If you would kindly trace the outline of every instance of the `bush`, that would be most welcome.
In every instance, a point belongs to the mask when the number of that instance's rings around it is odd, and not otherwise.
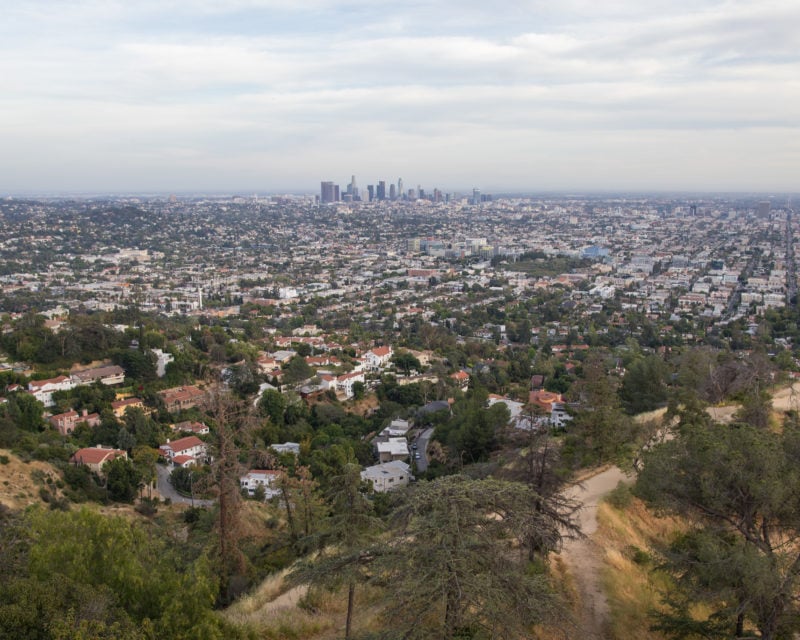
[[[8,456],[6,455],[0,455],[0,464],[1,464],[5,465],[10,463],[10,460]]]
[[[157,509],[158,499],[142,498],[140,502],[134,508],[137,512],[144,516],[149,517],[153,516],[157,513]]]
[[[634,553],[632,557],[633,562],[639,565],[647,565],[650,563],[651,559],[650,555],[645,551],[637,548]]]
[[[610,505],[619,510],[627,508],[631,503],[633,496],[630,486],[622,482],[619,482],[616,488],[607,495],[606,500]]]

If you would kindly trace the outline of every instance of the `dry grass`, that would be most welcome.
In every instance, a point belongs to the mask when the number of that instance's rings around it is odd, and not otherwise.
[[[258,637],[270,640],[332,640],[342,637],[345,625],[347,597],[345,588],[335,592],[320,590],[309,591],[307,586],[289,588],[284,581],[287,570],[267,578],[256,591],[238,601],[223,613],[229,622],[250,630]],[[379,606],[385,594],[375,589],[360,587],[356,589],[356,598],[354,618],[354,632],[376,631],[380,629]]]
[[[681,522],[673,517],[659,518],[648,511],[640,500],[631,499],[630,503],[620,510],[607,503],[601,504],[598,511],[599,527],[596,540],[605,551],[603,581],[611,612],[611,640],[631,639],[634,629],[636,638],[644,640],[663,640],[663,635],[649,630],[652,621],[648,613],[660,606],[660,592],[665,586],[664,580],[652,572],[654,561],[654,549],[668,544],[673,535],[682,528]]]
[[[0,449],[0,454],[9,460],[4,464],[0,464],[0,503],[14,510],[18,510],[42,502],[39,493],[40,487],[43,486],[41,479],[50,479],[50,483],[46,483],[50,490],[60,496],[61,492],[56,490],[55,484],[61,477],[60,472],[50,464],[39,461],[24,462],[8,450]],[[32,476],[32,472],[39,477],[39,482]]]

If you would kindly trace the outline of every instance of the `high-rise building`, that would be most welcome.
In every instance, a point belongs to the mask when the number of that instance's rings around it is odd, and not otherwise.
[[[340,195],[340,189],[339,185],[334,185],[334,202],[338,202],[341,200]]]
[[[768,219],[770,214],[771,204],[769,201],[762,201],[758,203],[757,214],[759,218]]]
[[[382,201],[386,199],[386,181],[379,181],[377,188],[377,200]]]
[[[481,192],[479,189],[475,188],[473,190],[472,204],[476,205],[481,203]]]
[[[322,181],[321,184],[321,197],[320,199],[323,204],[334,202],[334,183],[329,181]]]
[[[359,196],[358,189],[356,183],[356,179],[355,175],[352,175],[351,182],[348,186],[348,191],[352,196],[353,200],[358,200]]]
[[[393,201],[397,199],[397,193],[395,184],[390,184],[389,199]]]
[[[402,178],[398,178],[397,188],[397,192],[398,198],[403,199],[404,197],[403,182]]]
[[[375,199],[375,189],[374,185],[368,185],[367,189],[368,195],[368,201],[371,202]]]

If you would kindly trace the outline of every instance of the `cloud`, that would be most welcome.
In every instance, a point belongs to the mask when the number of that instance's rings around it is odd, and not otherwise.
[[[549,175],[560,167],[564,184],[594,183],[598,175],[618,185],[647,183],[646,170],[658,171],[658,183],[695,184],[698,170],[677,151],[652,146],[692,143],[738,180],[772,186],[779,175],[791,186],[791,172],[780,163],[797,160],[800,93],[800,8],[795,1],[739,2],[672,2],[504,1],[489,7],[483,1],[437,2],[229,0],[110,2],[86,0],[72,3],[30,2],[10,5],[0,30],[0,133],[5,141],[1,166],[35,166],[34,155],[60,158],[77,149],[71,166],[26,177],[18,167],[0,181],[0,189],[12,190],[16,181],[87,179],[87,175],[107,175],[104,158],[116,158],[110,166],[125,167],[131,183],[167,182],[170,175],[257,176],[262,166],[274,176],[312,185],[340,164],[382,167],[395,173],[408,165],[454,180],[462,170],[467,183],[494,176],[498,184],[530,175],[517,169],[536,160]],[[760,165],[730,151],[743,147],[760,150]],[[642,145],[661,160],[647,161]]]

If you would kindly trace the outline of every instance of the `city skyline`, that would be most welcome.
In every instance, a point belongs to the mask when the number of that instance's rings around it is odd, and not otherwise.
[[[447,192],[480,189],[484,192],[796,192],[800,159],[800,38],[793,26],[800,22],[800,6],[793,2],[631,2],[510,2],[488,8],[477,2],[410,3],[258,0],[130,3],[83,0],[66,5],[48,1],[8,5],[0,31],[0,71],[5,81],[0,103],[0,194],[47,193],[111,193],[318,192],[324,176],[368,175],[409,177]]]

